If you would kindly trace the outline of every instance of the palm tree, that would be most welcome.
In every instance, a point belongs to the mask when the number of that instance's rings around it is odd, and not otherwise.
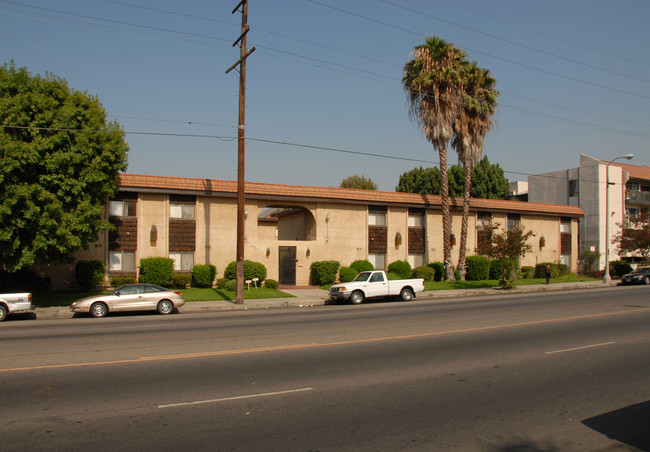
[[[444,264],[445,268],[445,278],[449,280],[455,279],[452,267],[449,187],[447,171],[447,146],[454,133],[454,124],[459,114],[462,98],[460,89],[464,84],[462,66],[465,59],[465,53],[451,44],[435,36],[426,37],[424,44],[416,46],[411,55],[412,59],[404,66],[402,82],[409,104],[409,117],[418,123],[427,139],[439,153],[441,177]]]
[[[458,269],[462,280],[464,280],[466,271],[465,265],[469,208],[471,193],[471,179],[472,171],[482,155],[484,138],[493,125],[492,117],[496,109],[498,93],[495,89],[496,81],[487,70],[479,67],[473,62],[464,66],[466,73],[464,79],[466,83],[463,92],[463,102],[461,111],[454,125],[455,134],[452,144],[458,154],[459,161],[463,164],[465,176],[464,187],[463,214],[462,221]]]

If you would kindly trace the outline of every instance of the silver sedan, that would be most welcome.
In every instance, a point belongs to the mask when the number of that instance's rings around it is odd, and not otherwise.
[[[122,286],[110,293],[84,298],[76,301],[71,305],[70,310],[76,313],[89,313],[94,317],[105,317],[109,312],[128,311],[137,311],[154,310],[163,315],[171,314],[176,309],[184,305],[185,301],[180,291],[173,291],[156,285],[139,283]]]

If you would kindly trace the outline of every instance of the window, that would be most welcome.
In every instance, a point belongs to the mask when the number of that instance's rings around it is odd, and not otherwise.
[[[109,251],[109,270],[114,271],[131,271],[135,270],[135,251]]]
[[[577,180],[569,180],[569,196],[571,197],[580,195],[579,194],[579,181]]]
[[[195,204],[181,204],[171,203],[170,206],[170,218],[183,219],[195,219]]]
[[[169,251],[169,257],[174,260],[174,270],[181,271],[191,271],[194,264],[194,251]]]
[[[507,217],[507,228],[508,230],[512,230],[519,229],[520,227],[521,215],[519,214],[508,214]]]
[[[408,217],[408,227],[418,227],[420,228],[424,227],[424,209],[409,208]]]
[[[386,254],[384,253],[369,253],[368,257],[368,261],[373,265],[375,269],[385,269],[386,267],[385,263],[386,259]]]
[[[119,217],[136,217],[136,200],[111,200],[109,210],[110,210],[109,215]]]
[[[371,226],[386,226],[387,222],[386,223],[387,206],[369,206],[368,224]]]
[[[416,254],[414,253],[408,255],[408,261],[412,268],[414,268],[419,267],[424,265],[424,254],[420,254],[420,253]]]
[[[370,282],[384,282],[384,278],[383,274],[379,273],[374,273],[371,277]]]

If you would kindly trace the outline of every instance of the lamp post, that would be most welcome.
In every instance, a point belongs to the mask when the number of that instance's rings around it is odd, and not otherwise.
[[[605,269],[604,273],[603,282],[606,284],[610,283],[611,279],[609,272],[609,228],[610,219],[609,196],[609,166],[615,161],[622,158],[630,160],[634,157],[634,154],[628,154],[621,156],[617,157],[610,161],[606,165],[606,232],[605,255]]]

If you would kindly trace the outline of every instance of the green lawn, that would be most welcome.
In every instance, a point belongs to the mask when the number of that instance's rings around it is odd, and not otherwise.
[[[34,304],[38,307],[68,306],[79,299],[104,293],[100,291],[98,292],[66,293],[56,293],[34,294],[33,299]],[[190,288],[180,290],[184,299],[188,302],[202,301],[235,300],[236,296],[235,291],[230,291],[211,288]],[[268,289],[263,287],[259,288],[244,289],[244,299],[285,298],[290,298],[295,296],[276,289]]]
[[[425,282],[425,290],[443,290],[464,289],[483,288],[498,287],[498,280],[485,280],[483,281],[447,281],[433,282],[429,281]],[[552,284],[574,282],[582,282],[599,280],[599,278],[595,278],[573,274],[569,274],[555,278],[551,278],[550,283]],[[518,279],[515,284],[517,286],[543,284],[546,282],[545,278],[531,278],[529,279]]]

